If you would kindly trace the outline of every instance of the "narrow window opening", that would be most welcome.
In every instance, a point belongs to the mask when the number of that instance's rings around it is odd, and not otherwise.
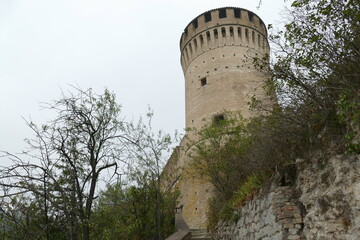
[[[218,33],[217,29],[214,29],[214,34],[216,40],[218,37]]]
[[[185,49],[186,55],[186,60],[188,63],[190,58],[189,57],[189,52],[188,48]]]
[[[224,38],[226,37],[226,31],[225,27],[222,27],[221,30],[223,39]]]
[[[229,30],[231,38],[232,37],[234,36],[234,32],[233,27],[230,27]]]
[[[255,33],[256,32],[252,31],[252,40],[255,45]]]
[[[205,20],[205,22],[207,22],[211,21],[211,12],[208,12],[204,14]]]
[[[196,53],[197,49],[197,40],[195,38],[193,42],[194,42],[194,50]]]
[[[207,40],[210,41],[211,40],[211,36],[209,31],[207,31],[206,34]]]
[[[241,14],[240,9],[234,9],[234,14],[235,18],[241,18]]]
[[[194,19],[192,23],[195,29],[196,28],[198,27],[198,19],[196,19],[198,18]]]
[[[247,29],[245,29],[245,37],[248,42],[249,40],[249,30]]]
[[[259,48],[261,45],[261,41],[260,34],[258,34],[258,44]]]
[[[237,28],[238,36],[241,40],[242,37],[241,27],[240,29],[240,27]]]
[[[193,53],[193,51],[191,43],[189,43],[190,55],[194,54]]]
[[[248,12],[248,16],[250,21],[251,21],[255,20],[252,18],[254,18],[254,14],[252,12]]]
[[[214,116],[213,119],[213,123],[217,125],[224,121],[225,119],[225,118],[224,114],[218,114]]]
[[[200,35],[200,44],[203,45],[204,44],[204,40],[203,35]]]
[[[220,9],[219,12],[219,18],[226,18],[227,17],[226,13],[226,9]]]
[[[207,85],[207,79],[206,78],[202,78],[200,81],[202,87],[206,85]]]

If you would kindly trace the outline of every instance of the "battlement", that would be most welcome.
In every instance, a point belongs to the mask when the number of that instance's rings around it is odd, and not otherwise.
[[[269,46],[267,39],[267,30],[262,20],[254,13],[245,9],[232,7],[226,7],[222,8],[214,9],[201,14],[190,22],[185,29],[181,37],[180,43],[181,57],[181,62],[184,72],[192,60],[207,51],[224,46],[241,46],[251,48],[261,53],[268,52]]]

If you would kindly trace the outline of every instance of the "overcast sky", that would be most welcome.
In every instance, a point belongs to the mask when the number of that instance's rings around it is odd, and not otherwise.
[[[51,118],[46,111],[40,111],[39,102],[47,102],[60,96],[60,89],[67,90],[70,84],[79,86],[84,89],[91,87],[100,94],[105,87],[117,95],[117,101],[123,105],[123,112],[130,119],[145,114],[149,104],[155,113],[154,124],[156,128],[161,128],[168,132],[182,131],[185,125],[184,98],[184,79],[180,64],[179,39],[186,25],[196,16],[210,9],[228,6],[242,7],[252,11],[259,15],[266,24],[277,24],[281,19],[281,11],[285,0],[264,0],[261,7],[257,10],[258,0],[121,0],[0,0],[0,107],[1,111],[0,122],[0,150],[17,152],[24,148],[23,139],[32,135],[22,118],[31,119],[35,122],[42,123]]]

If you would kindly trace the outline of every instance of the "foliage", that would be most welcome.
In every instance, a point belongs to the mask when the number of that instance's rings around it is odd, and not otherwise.
[[[125,121],[120,115],[122,107],[115,102],[115,95],[106,90],[102,95],[95,95],[91,89],[84,91],[76,88],[74,93],[63,94],[59,99],[44,105],[46,109],[52,110],[56,113],[56,117],[40,127],[31,121],[27,123],[34,133],[34,138],[26,140],[30,150],[24,151],[22,155],[16,155],[5,152],[2,157],[9,157],[12,161],[12,165],[0,167],[0,179],[3,223],[10,229],[18,229],[19,233],[23,233],[24,239],[90,239],[93,221],[94,205],[98,196],[98,184],[101,179],[110,184],[113,180],[121,179],[123,175],[132,175],[132,181],[144,184],[136,188],[129,188],[128,196],[134,198],[133,205],[136,209],[145,209],[141,214],[149,214],[145,211],[150,210],[141,204],[151,204],[151,214],[156,211],[155,215],[148,216],[149,233],[155,231],[158,239],[162,239],[162,228],[168,219],[168,215],[163,213],[167,201],[160,189],[160,173],[165,155],[169,148],[172,140],[169,135],[160,132],[156,135],[151,131],[151,112],[148,116],[148,125],[144,124],[141,119],[137,124]],[[135,220],[133,228],[137,230],[139,220]],[[151,202],[143,202],[148,200],[151,194]],[[143,197],[144,201],[137,201]],[[121,225],[127,228],[131,226]]]
[[[266,178],[266,175],[262,174],[257,174],[253,173],[255,174],[250,175],[238,189],[234,194],[232,198],[232,204],[235,208],[237,207],[241,207],[244,201],[250,196],[263,186],[263,182]]]
[[[191,134],[191,138],[198,139],[195,141],[190,139],[189,154],[192,157],[196,171],[208,177],[215,188],[215,196],[210,203],[209,222],[210,227],[215,226],[219,218],[224,219],[230,219],[235,208],[239,206],[244,199],[253,194],[255,190],[259,187],[266,176],[270,175],[276,171],[280,171],[285,165],[294,161],[297,157],[301,157],[312,145],[309,139],[308,129],[294,126],[293,122],[284,119],[275,114],[255,117],[251,119],[243,119],[239,113],[225,113],[225,119],[220,122],[207,124],[201,129]]]
[[[2,202],[1,207],[1,216],[0,224],[2,228],[2,232],[1,233],[2,239],[66,239],[66,235],[61,228],[66,224],[50,216],[45,217],[43,208],[41,199],[32,199],[28,197],[20,196],[12,198],[10,202]]]
[[[308,129],[312,143],[317,141],[318,136],[325,132],[326,137],[333,140],[340,137],[345,141],[350,154],[360,151],[359,145],[353,144],[359,124],[358,118],[360,111],[360,71],[358,65],[360,58],[360,6],[359,1],[347,0],[334,1],[326,0],[294,0],[288,13],[289,21],[285,26],[285,30],[271,35],[270,39],[273,43],[274,54],[275,58],[270,67],[271,78],[268,85],[276,91],[283,109],[276,114],[295,122],[292,125]],[[326,133],[326,129],[331,131]]]
[[[30,150],[22,152],[24,157],[8,154],[13,161],[13,165],[1,168],[1,182],[3,197],[11,199],[14,194],[24,194],[43,202],[41,206],[45,217],[45,226],[49,225],[49,216],[60,219],[64,223],[68,240],[78,238],[89,239],[89,223],[91,216],[93,203],[96,196],[96,190],[99,178],[104,171],[110,171],[114,175],[118,174],[118,168],[120,164],[126,136],[124,132],[123,121],[119,119],[120,107],[115,101],[115,95],[106,90],[103,95],[96,95],[89,89],[85,91],[76,88],[76,93],[63,94],[61,98],[45,105],[43,107],[53,111],[58,115],[52,120],[40,127],[31,121],[27,123],[34,133],[34,138],[26,140]],[[46,226],[45,231],[47,236],[49,232]],[[30,160],[23,160],[26,156]]]
[[[127,239],[131,240],[138,239],[158,239],[157,218],[158,211],[155,203],[157,199],[157,191],[150,182],[143,182],[137,186],[132,186],[124,189],[117,184],[108,187],[101,195],[99,203],[95,210],[92,228],[93,228],[94,239]],[[174,231],[174,209],[177,195],[174,193],[166,193],[162,192],[162,203],[160,211],[162,221],[160,227],[161,236],[170,236]]]
[[[189,140],[188,151],[193,160],[194,168],[200,173],[206,176],[208,176],[218,192],[226,198],[230,197],[235,189],[234,182],[243,178],[243,174],[246,174],[248,165],[243,163],[245,163],[246,159],[242,157],[251,141],[251,139],[245,129],[245,120],[238,114],[227,112],[227,119],[211,123],[199,130],[193,129],[191,130],[194,134],[189,134]],[[195,135],[197,140],[193,141]]]
[[[130,139],[138,139],[127,147],[130,154],[130,158],[136,161],[131,166],[129,174],[130,180],[136,182],[137,186],[136,190],[140,193],[146,193],[146,198],[142,200],[144,210],[143,215],[137,214],[137,221],[140,221],[140,217],[146,218],[143,222],[147,227],[146,229],[134,228],[138,230],[144,230],[137,235],[146,236],[141,239],[164,239],[164,234],[168,234],[169,226],[165,224],[172,222],[168,220],[174,216],[173,212],[174,206],[168,209],[168,196],[173,196],[168,191],[170,189],[164,190],[162,188],[162,176],[161,172],[166,160],[169,158],[168,153],[170,153],[170,147],[174,139],[168,134],[163,133],[161,130],[155,133],[154,132],[151,126],[151,121],[153,114],[150,108],[147,117],[147,121],[144,122],[141,118],[137,124],[131,123],[127,125],[127,130]],[[153,222],[149,221],[151,215]],[[169,229],[173,230],[173,224]],[[138,195],[134,194],[131,196],[135,197]],[[136,207],[140,207],[140,205],[136,205]],[[165,215],[164,211],[168,211]],[[152,207],[145,207],[149,205]],[[173,181],[173,179],[168,180]]]

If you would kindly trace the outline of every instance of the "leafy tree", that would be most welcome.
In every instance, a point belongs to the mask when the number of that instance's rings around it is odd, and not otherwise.
[[[188,154],[193,160],[193,164],[197,172],[208,177],[218,192],[226,198],[232,195],[235,186],[234,183],[243,178],[247,171],[248,164],[244,164],[246,160],[243,157],[251,140],[251,139],[245,127],[246,125],[246,120],[242,118],[240,114],[235,114],[228,112],[226,114],[226,119],[210,123],[199,130],[193,128],[188,135]]]
[[[34,138],[26,140],[30,150],[23,152],[23,157],[16,156],[8,153],[4,154],[11,157],[13,165],[1,168],[0,173],[3,198],[8,198],[8,202],[17,194],[26,194],[23,196],[31,196],[31,200],[36,199],[41,202],[40,210],[45,218],[44,223],[45,235],[48,239],[49,216],[61,220],[65,225],[64,231],[69,239],[89,239],[89,225],[100,176],[105,172],[114,177],[119,174],[125,160],[123,151],[125,147],[125,142],[130,142],[125,131],[124,122],[120,117],[121,108],[115,101],[115,96],[106,89],[102,95],[95,95],[91,89],[84,91],[76,88],[76,93],[63,94],[60,99],[44,105],[45,108],[55,111],[57,115],[53,120],[42,126],[37,125],[31,121],[27,123],[34,133]],[[26,156],[30,160],[23,160]]]
[[[271,35],[270,39],[273,43],[274,55],[274,60],[270,67],[271,78],[269,84],[277,93],[283,108],[276,113],[289,121],[282,121],[289,126],[294,126],[298,128],[304,128],[308,130],[310,141],[316,143],[319,134],[334,139],[345,134],[345,138],[348,152],[360,152],[358,129],[359,131],[360,97],[360,74],[358,64],[360,57],[360,5],[358,0],[342,0],[338,1],[324,0],[296,0],[292,2],[291,8],[288,12],[289,21],[285,26],[285,30]]]
[[[136,186],[132,186],[124,188],[119,184],[110,185],[103,193],[102,191],[98,205],[94,211],[94,218],[92,223],[94,238],[101,239],[127,239],[131,240],[138,239],[158,239],[159,230],[163,240],[167,236],[171,235],[174,231],[174,210],[177,194],[169,192],[161,192],[162,204],[159,210],[156,204],[158,194],[152,183],[147,180],[144,175],[141,182],[138,182]],[[157,216],[160,211],[162,221],[159,226]]]
[[[149,229],[144,229],[143,235],[147,232],[149,233],[148,237],[143,237],[143,239],[164,239],[164,234],[168,234],[169,226],[165,224],[169,222],[169,199],[168,201],[169,196],[174,196],[170,193],[170,189],[163,189],[162,182],[163,178],[162,169],[169,157],[172,142],[176,139],[176,134],[174,139],[168,134],[164,134],[161,130],[155,133],[152,128],[152,124],[151,122],[153,114],[150,108],[145,122],[141,118],[137,124],[130,123],[127,127],[127,131],[131,139],[136,139],[138,140],[129,146],[130,158],[136,160],[136,164],[133,164],[130,173],[130,179],[137,183],[138,188],[134,189],[132,196],[136,198],[138,192],[139,193],[146,194],[146,198],[150,201],[147,203],[143,202],[144,205],[147,212],[148,219],[154,218],[153,226],[148,222]],[[170,216],[173,217],[173,213],[174,205],[171,205]],[[154,235],[151,234],[151,228],[153,228],[156,234]],[[167,178],[168,181],[175,181],[175,179]],[[145,207],[149,203],[153,208]],[[172,230],[173,225],[169,228]],[[174,200],[171,204],[175,204]]]
[[[175,201],[173,194],[161,189],[161,170],[172,143],[172,138],[160,130],[156,135],[151,128],[152,111],[148,115],[146,124],[141,118],[137,123],[125,121],[120,115],[121,107],[115,101],[115,95],[106,90],[102,95],[95,95],[91,89],[85,90],[75,89],[75,93],[63,94],[60,99],[44,105],[44,108],[55,111],[56,117],[40,127],[31,121],[27,123],[34,133],[34,138],[26,140],[30,148],[20,156],[4,152],[3,157],[10,157],[13,165],[0,168],[0,179],[3,223],[7,226],[8,232],[19,231],[23,239],[88,239],[92,238],[115,239],[162,239],[173,229],[173,223],[169,224],[173,216],[173,209]],[[108,190],[103,193],[97,208],[93,210],[96,202],[100,178],[109,184],[116,180],[121,180],[125,173],[131,186],[123,190],[123,185],[109,185]],[[113,228],[100,224],[102,220],[107,220],[111,216],[113,220],[108,224]],[[106,214],[106,219],[101,218],[102,214]]]

